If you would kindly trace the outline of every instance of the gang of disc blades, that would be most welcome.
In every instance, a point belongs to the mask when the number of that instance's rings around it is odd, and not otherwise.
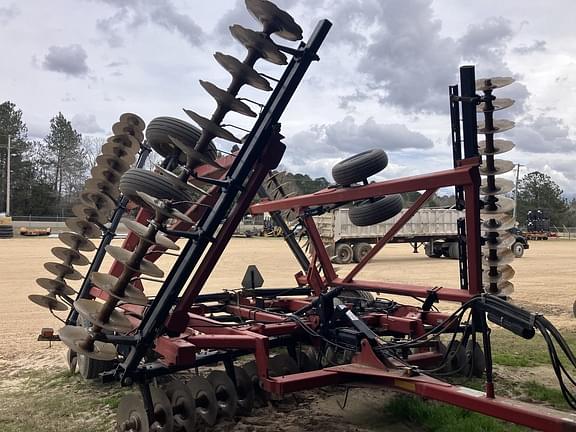
[[[245,3],[247,8],[251,15],[264,25],[264,31],[269,34],[273,33],[280,37],[290,41],[297,41],[302,39],[302,29],[287,12],[278,8],[274,3],[264,0],[246,0]]]
[[[45,289],[49,292],[57,294],[61,294],[69,296],[76,294],[76,291],[62,280],[45,278],[37,278],[36,283],[41,287]]]
[[[132,330],[134,326],[123,313],[113,309],[106,323],[98,318],[100,313],[105,304],[96,302],[95,300],[85,299],[77,299],[74,303],[75,310],[84,318],[95,325],[107,330],[122,333],[126,333]]]
[[[257,115],[249,106],[224,90],[218,87],[212,83],[207,81],[199,80],[201,85],[216,101],[219,107],[227,109],[250,117],[256,117]]]
[[[227,130],[220,126],[216,123],[190,110],[184,109],[185,113],[205,131],[215,136],[225,140],[240,144],[241,140],[236,137],[231,133]]]
[[[493,146],[494,150],[490,151],[487,150],[486,141],[480,141],[478,144],[479,149],[479,153],[484,156],[489,155],[493,155],[505,153],[510,151],[516,146],[512,141],[501,139],[495,139]]]
[[[64,311],[69,308],[63,303],[56,299],[55,293],[50,293],[47,295],[40,295],[34,294],[28,295],[28,299],[37,305],[49,309],[56,311]]]
[[[476,87],[476,91],[488,91],[507,86],[511,84],[516,81],[511,77],[493,77],[491,78],[485,78],[477,79],[475,83]]]
[[[83,219],[76,217],[72,218],[65,219],[65,224],[70,230],[87,238],[100,238],[102,234],[98,226]]]
[[[65,262],[69,262],[70,265],[84,266],[89,264],[90,262],[87,257],[75,250],[70,248],[57,246],[52,248],[51,251],[52,254],[59,259]]]
[[[513,170],[515,165],[512,161],[497,159],[493,161],[494,168],[489,170],[486,161],[483,161],[479,168],[480,174],[485,176],[490,175],[499,175],[504,174]]]
[[[96,249],[96,245],[87,238],[81,235],[74,232],[62,232],[58,234],[59,240],[66,245],[74,249],[83,251],[90,252]]]
[[[177,250],[180,248],[171,240],[165,236],[157,232],[154,239],[148,239],[148,227],[140,223],[130,219],[126,218],[122,218],[121,222],[132,232],[136,234],[140,238],[148,243],[155,244],[163,248],[173,250]]]
[[[133,284],[129,283],[124,287],[124,294],[122,295],[118,294],[115,289],[116,285],[118,282],[118,278],[109,274],[97,272],[90,273],[90,278],[94,285],[111,296],[126,303],[136,304],[142,306],[147,306],[148,300],[143,291],[135,287]]]
[[[145,274],[149,276],[160,278],[164,276],[164,272],[160,268],[150,261],[142,258],[137,269],[136,266],[129,266],[128,264],[133,253],[122,248],[118,246],[107,245],[105,248],[107,252],[116,260],[132,270],[136,271],[140,273]]]
[[[484,102],[480,103],[476,108],[478,113],[487,112],[492,112],[497,111],[511,107],[515,102],[513,99],[505,98],[497,98],[491,101],[492,106],[490,107],[488,103]]]
[[[251,67],[241,62],[233,56],[227,55],[220,52],[215,52],[214,57],[221,66],[231,74],[233,78],[241,79],[244,83],[263,91],[271,91],[272,89],[268,81],[259,74]]]
[[[515,122],[505,119],[499,119],[493,121],[493,128],[488,129],[483,121],[478,122],[478,134],[494,134],[501,133],[507,131],[511,129],[515,126]]]
[[[88,350],[83,347],[86,341],[90,336],[87,328],[77,326],[67,325],[57,331],[61,341],[71,349],[79,354],[82,354],[88,357],[96,360],[109,361],[115,360],[117,357],[117,352],[115,346],[112,344],[99,341],[94,341],[93,346],[93,350]]]
[[[276,65],[287,65],[287,59],[266,33],[258,32],[243,27],[240,25],[236,24],[229,27],[232,36],[245,46],[248,50],[252,49],[258,52],[260,57]]]
[[[84,277],[76,270],[72,267],[61,263],[52,262],[44,263],[44,268],[51,273],[62,279],[75,280],[80,280]]]

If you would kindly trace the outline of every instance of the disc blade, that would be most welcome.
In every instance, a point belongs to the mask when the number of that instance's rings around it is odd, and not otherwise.
[[[173,250],[177,250],[180,248],[171,240],[165,236],[160,233],[156,233],[155,238],[148,240],[148,227],[133,220],[124,217],[121,221],[130,231],[134,233],[140,238],[145,241],[149,243],[158,245],[163,248]]]
[[[489,150],[487,148],[486,141],[480,141],[478,145],[479,145],[479,153],[482,155],[494,155],[504,153],[512,150],[516,146],[512,141],[500,139],[495,139],[493,145],[493,149]]]
[[[118,282],[118,278],[112,275],[98,272],[94,272],[90,274],[90,278],[94,285],[111,296],[119,300],[124,302],[143,306],[147,306],[148,300],[143,291],[137,288],[130,283],[124,287],[124,294],[119,294],[115,288]]]
[[[96,246],[90,240],[83,236],[73,232],[61,232],[58,236],[59,240],[66,245],[74,249],[83,251],[90,252],[96,249]]]
[[[121,173],[123,173],[129,169],[130,165],[125,161],[120,158],[113,155],[100,154],[96,159],[96,164],[100,165],[107,166]]]
[[[86,221],[99,224],[104,225],[108,222],[107,212],[101,212],[94,208],[86,205],[82,203],[72,206],[72,213],[77,217]]]
[[[120,135],[125,134],[134,137],[137,141],[141,143],[144,138],[143,130],[140,129],[131,124],[122,122],[121,121],[113,124],[112,131],[114,135]]]
[[[76,294],[76,291],[64,282],[64,281],[46,278],[37,278],[36,281],[37,284],[48,291],[57,294],[61,294],[69,296]]]
[[[120,180],[122,173],[119,172],[110,167],[103,165],[97,165],[91,169],[91,174],[93,178],[106,180],[108,182],[117,185]]]
[[[505,160],[495,159],[493,164],[493,168],[489,168],[486,161],[484,160],[479,168],[480,174],[485,176],[488,175],[499,175],[504,174],[511,171],[515,168],[515,164],[511,161]]]
[[[81,193],[81,198],[82,202],[88,206],[96,209],[100,212],[106,215],[113,213],[116,208],[116,203],[108,196],[103,193],[99,192],[89,191],[85,191]]]
[[[264,31],[268,34],[275,34],[284,39],[292,41],[297,41],[302,39],[302,29],[287,12],[280,9],[270,1],[262,0],[246,0],[246,7],[253,16],[264,25]]]
[[[136,423],[139,431],[149,431],[150,429],[148,417],[143,400],[140,394],[132,393],[124,395],[120,400],[117,411],[116,421],[118,425],[122,425]],[[129,427],[122,428],[124,429],[119,428],[119,430],[129,431],[130,430],[137,430]],[[184,429],[184,431],[192,431],[195,429]]]
[[[121,263],[126,267],[137,272],[148,275],[154,277],[160,278],[164,276],[164,272],[160,268],[150,261],[142,259],[139,265],[128,265],[129,261],[132,256],[132,252],[126,250],[120,247],[116,246],[109,245],[105,247],[107,253],[108,253],[117,261]]]
[[[82,219],[76,217],[74,218],[69,218],[65,220],[65,224],[70,230],[87,238],[100,238],[102,234],[99,228],[94,224]]]
[[[483,262],[485,266],[494,267],[499,267],[504,265],[509,264],[514,261],[515,257],[513,253],[509,248],[505,250],[504,249],[500,255],[499,253],[497,258],[491,258],[487,255],[483,255]]]
[[[132,155],[136,155],[140,149],[141,144],[136,138],[130,135],[124,134],[114,135],[107,139],[107,143],[113,144],[117,146],[121,146],[126,153],[131,153]]]
[[[168,207],[164,201],[160,200],[142,192],[137,192],[138,196],[149,206],[161,214],[169,218],[176,218],[181,220],[190,224],[194,224],[194,221],[187,216],[183,213],[173,208]]]
[[[190,110],[184,109],[184,112],[205,131],[215,136],[223,139],[229,141],[236,143],[241,143],[241,140],[236,137],[231,133],[214,122],[206,118],[201,116],[194,112]]]
[[[497,237],[486,236],[486,241],[483,247],[484,249],[489,250],[491,249],[500,250],[508,248],[514,244],[516,240],[515,236],[505,232],[501,232]]]
[[[499,215],[492,215],[493,218],[487,219],[482,222],[482,229],[486,231],[498,232],[505,231],[515,226],[516,219],[512,215],[506,214],[501,214]]]
[[[169,136],[170,140],[174,143],[175,146],[186,154],[192,159],[210,165],[219,169],[223,169],[223,167],[207,156],[203,154],[188,146],[178,139],[172,136]],[[189,115],[192,113],[185,110]]]
[[[134,327],[134,326],[123,313],[116,310],[113,310],[107,321],[100,320],[100,312],[105,305],[89,299],[79,299],[74,302],[74,309],[84,318],[95,325],[111,331],[122,333],[130,332]]]
[[[499,268],[485,268],[483,271],[483,282],[488,283],[496,283],[510,280],[514,277],[515,273],[514,269],[509,265],[505,265]]]
[[[493,123],[492,128],[487,128],[484,121],[478,122],[478,134],[494,134],[504,132],[512,129],[516,124],[512,121],[504,119],[500,119],[498,120],[494,120]]]
[[[155,165],[155,168],[158,173],[166,177],[167,180],[171,182],[172,185],[178,189],[190,194],[192,198],[197,192],[203,195],[208,196],[211,195],[202,189],[190,183],[185,183],[181,180],[172,172],[163,168],[159,165]]]
[[[491,106],[485,102],[480,103],[477,107],[477,112],[492,112],[497,111],[511,107],[515,102],[513,99],[505,98],[497,98],[491,101]]]
[[[266,33],[253,31],[236,24],[229,27],[232,36],[242,44],[249,50],[251,49],[257,51],[262,58],[276,65],[287,65],[287,59]]]
[[[239,60],[232,56],[218,52],[214,54],[216,61],[235,78],[239,79],[246,84],[264,91],[271,91],[272,88],[267,80],[260,75],[251,67],[239,61]]]
[[[492,196],[493,195],[498,195],[505,194],[513,190],[514,190],[515,186],[514,182],[510,180],[498,178],[495,181],[495,187],[493,188],[489,187],[487,179],[482,179],[480,190],[480,194]]]
[[[63,303],[56,299],[55,294],[41,295],[32,294],[28,296],[28,299],[37,305],[49,309],[57,311],[64,311],[69,308]]]
[[[514,208],[514,200],[509,198],[503,197],[499,197],[495,205],[496,208],[491,209],[486,206],[480,210],[481,215],[486,215],[488,216],[494,214],[498,214],[511,212]]]
[[[124,146],[109,142],[106,142],[102,147],[101,151],[103,155],[112,156],[119,158],[128,165],[132,165],[136,160],[135,153],[125,147]]]
[[[72,267],[60,263],[52,262],[48,262],[44,264],[44,268],[51,273],[62,279],[75,280],[80,280],[84,277],[76,270]]]
[[[208,81],[199,80],[201,85],[216,101],[219,106],[226,109],[251,117],[255,117],[258,115],[254,112],[253,112],[249,106],[240,100]]]
[[[102,193],[106,195],[112,199],[116,199],[120,196],[120,192],[117,186],[104,179],[91,178],[86,181],[84,187],[84,191],[94,193]]]
[[[475,85],[476,83],[476,91],[487,91],[492,90],[497,88],[501,88],[511,84],[516,80],[510,77],[493,77],[491,78],[487,78],[477,79]]]
[[[509,297],[514,291],[514,285],[508,281],[503,282],[494,284],[487,284],[483,285],[485,292],[495,295]]]
[[[79,252],[75,250],[69,248],[63,247],[54,247],[50,250],[54,256],[60,259],[65,262],[67,262],[71,265],[75,265],[82,266],[88,265],[90,262],[87,257],[86,257]]]
[[[115,346],[112,344],[99,341],[94,341],[91,350],[86,349],[86,342],[90,337],[90,335],[87,328],[68,325],[58,330],[60,340],[71,349],[79,354],[82,354],[88,357],[96,360],[109,361],[115,360],[117,357],[117,352]]]
[[[144,121],[141,117],[136,114],[132,113],[124,113],[120,116],[119,120],[121,123],[125,123],[130,125],[139,130],[144,131],[146,126]]]

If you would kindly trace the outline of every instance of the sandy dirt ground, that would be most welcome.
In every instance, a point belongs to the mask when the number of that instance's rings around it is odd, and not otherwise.
[[[63,367],[64,347],[58,343],[49,350],[47,342],[37,342],[36,337],[42,327],[60,328],[61,324],[45,310],[28,301],[27,296],[34,293],[45,294],[44,290],[35,284],[36,277],[52,277],[42,266],[46,261],[59,261],[50,254],[51,247],[62,245],[57,238],[16,238],[0,241],[0,369],[8,370],[10,365],[32,368],[40,368],[51,365]],[[514,261],[513,266],[516,271],[513,301],[529,309],[543,313],[561,329],[574,329],[576,322],[571,308],[576,298],[576,241],[552,240],[531,243],[523,258]],[[246,267],[251,264],[257,264],[265,280],[265,287],[295,287],[294,274],[300,269],[282,239],[249,238],[234,238],[214,272],[203,292],[239,288]],[[432,286],[458,287],[457,261],[427,258],[424,253],[414,254],[408,245],[388,245],[357,278],[404,282]],[[167,272],[175,257],[165,256],[157,262]],[[158,288],[158,284],[145,283],[146,290],[150,295]],[[352,265],[340,266],[338,272],[342,277]],[[70,281],[72,287],[79,288],[80,281]],[[111,261],[107,259],[102,268],[108,269]]]

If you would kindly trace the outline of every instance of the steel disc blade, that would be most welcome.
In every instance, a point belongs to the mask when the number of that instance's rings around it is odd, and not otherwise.
[[[486,141],[480,141],[478,145],[479,145],[479,153],[482,155],[494,155],[504,153],[512,150],[516,146],[512,141],[500,139],[495,139],[493,146],[493,150],[488,150],[486,145]]]
[[[96,165],[91,171],[92,177],[98,179],[103,179],[111,183],[116,185],[120,180],[122,173],[119,172],[110,167],[103,165]]]
[[[90,252],[96,249],[96,247],[93,242],[81,235],[73,232],[61,232],[58,236],[59,240],[66,245],[74,249],[83,251]]]
[[[144,138],[143,130],[140,129],[131,124],[122,122],[121,121],[113,124],[112,131],[114,135],[120,135],[124,134],[129,135],[135,138],[138,142],[142,142]]]
[[[257,115],[249,106],[240,100],[236,98],[224,90],[211,83],[211,82],[200,80],[199,81],[202,87],[215,99],[219,106],[250,117],[256,117]]]
[[[194,224],[194,221],[187,216],[183,213],[173,208],[168,207],[164,201],[160,200],[142,192],[138,192],[138,196],[149,206],[161,214],[169,218],[176,218],[181,220],[190,224]]]
[[[231,133],[214,122],[209,119],[205,118],[190,110],[184,109],[185,113],[205,131],[215,136],[223,139],[229,141],[240,144],[241,140],[236,137]]]
[[[128,165],[132,165],[136,160],[136,153],[134,153],[130,150],[125,147],[124,146],[109,142],[106,142],[102,147],[101,151],[103,155],[113,156],[120,159]]]
[[[102,309],[105,305],[89,299],[79,299],[74,302],[74,307],[80,315],[90,322],[104,329],[121,333],[126,333],[132,330],[134,326],[124,314],[114,309],[106,322],[100,319],[99,315]]]
[[[84,277],[76,270],[72,267],[60,263],[52,262],[48,262],[44,264],[44,268],[51,273],[62,279],[75,280],[80,280]]]
[[[504,174],[513,170],[516,165],[511,161],[505,160],[495,159],[493,165],[495,166],[492,168],[487,167],[487,161],[483,161],[479,169],[481,175],[499,175]]]
[[[482,229],[486,231],[499,232],[505,231],[515,226],[516,219],[512,215],[506,214],[502,214],[498,215],[492,215],[493,217],[482,222]]]
[[[140,149],[141,145],[139,141],[134,137],[130,135],[125,134],[116,135],[112,136],[107,139],[107,143],[113,144],[117,146],[121,146],[126,153],[131,153],[132,155],[136,155]]]
[[[495,205],[497,207],[494,209],[489,208],[486,204],[485,207],[480,210],[481,215],[486,215],[488,216],[494,214],[498,214],[511,212],[514,208],[514,200],[509,198],[503,197],[499,197]]]
[[[508,233],[502,232],[497,237],[493,238],[489,236],[486,236],[486,240],[485,244],[483,248],[488,250],[492,249],[499,250],[503,249],[508,248],[514,244],[516,240],[515,236]]]
[[[119,294],[115,288],[118,282],[118,278],[112,275],[96,272],[90,273],[90,278],[94,285],[111,296],[126,303],[129,303],[143,306],[147,305],[148,300],[143,291],[137,288],[130,283],[124,287],[124,294]]]
[[[516,80],[510,77],[493,77],[491,78],[487,78],[477,79],[475,85],[476,83],[476,91],[487,91],[492,90],[497,88],[501,88],[511,84]]]
[[[116,208],[116,202],[106,195],[104,193],[91,191],[85,191],[81,193],[81,199],[83,203],[91,207],[95,207],[98,211],[107,215],[111,214]]]
[[[87,328],[75,326],[67,325],[59,330],[58,333],[61,341],[71,349],[79,354],[83,354],[92,359],[106,361],[111,361],[117,359],[117,352],[115,346],[112,344],[99,341],[94,341],[93,348],[89,350],[85,348],[85,344],[90,335]]]
[[[94,193],[102,193],[106,195],[112,199],[116,199],[120,196],[120,192],[117,186],[104,179],[91,178],[86,181],[84,187],[84,191]]]
[[[160,278],[164,276],[164,272],[160,268],[150,261],[142,259],[139,265],[128,265],[129,261],[132,256],[132,252],[126,250],[120,247],[116,246],[108,245],[105,249],[114,259],[121,263],[125,266],[137,272],[151,276]]]
[[[503,282],[494,284],[484,284],[483,287],[486,292],[495,295],[509,297],[514,291],[514,285],[508,281]]]
[[[96,157],[96,164],[110,167],[115,170],[122,173],[126,171],[130,168],[130,165],[125,161],[120,158],[113,155],[108,155],[102,154]]]
[[[37,284],[48,291],[57,294],[61,294],[69,296],[76,294],[76,291],[64,282],[64,281],[46,278],[37,278],[36,281]]]
[[[498,98],[491,101],[492,105],[491,107],[485,102],[480,103],[477,107],[477,112],[492,112],[497,111],[511,107],[515,102],[513,99],[505,98]]]
[[[174,250],[178,250],[180,248],[171,240],[165,236],[160,233],[156,233],[154,239],[148,239],[148,227],[133,220],[124,217],[121,221],[130,231],[134,233],[140,238],[144,241],[149,243],[158,245],[166,249]]]
[[[214,54],[214,56],[218,63],[235,78],[241,79],[244,83],[261,90],[266,91],[271,91],[272,88],[267,80],[260,75],[251,67],[239,61],[239,60],[232,56],[218,52]]]
[[[302,40],[302,29],[287,12],[280,9],[270,1],[262,0],[245,0],[246,6],[250,13],[259,21],[263,24],[265,32],[269,34],[273,33],[282,38],[292,41]]]
[[[69,218],[65,220],[65,224],[70,230],[87,238],[97,238],[101,237],[101,232],[98,226],[83,219],[76,217],[74,218]]]
[[[236,24],[229,27],[231,33],[235,39],[236,39],[248,49],[252,49],[258,52],[262,58],[276,65],[287,65],[287,59],[266,33],[253,31]]]
[[[493,120],[493,128],[487,128],[485,122],[478,122],[478,134],[494,134],[503,132],[507,131],[511,129],[515,126],[515,122],[505,119]]]
[[[51,251],[54,256],[60,259],[65,262],[67,262],[72,265],[84,266],[89,264],[90,262],[87,257],[86,257],[79,252],[75,250],[69,248],[63,247],[52,247]]]
[[[202,189],[192,184],[188,183],[184,183],[177,175],[170,171],[165,169],[158,165],[155,165],[155,171],[164,176],[172,185],[178,189],[187,193],[192,197],[196,194],[199,193],[203,195],[209,196],[210,194]]]
[[[28,299],[37,305],[49,309],[57,311],[64,311],[69,308],[63,303],[56,299],[56,296],[52,293],[46,295],[40,295],[32,294],[28,296]]]
[[[146,127],[144,120],[139,116],[133,113],[124,113],[120,115],[119,121],[122,123],[128,124],[141,131],[144,131]]]
[[[181,381],[172,381],[166,388],[166,393],[170,402],[174,416],[175,429],[184,432],[192,432],[197,430],[196,425],[196,411],[197,409],[194,396],[188,386]]]
[[[515,257],[513,253],[510,249],[505,249],[499,254],[497,258],[491,258],[487,255],[483,255],[483,261],[484,265],[491,267],[499,267],[504,265],[509,264],[514,261]]]
[[[96,223],[104,225],[108,222],[108,216],[109,212],[100,211],[93,207],[81,203],[73,206],[72,211],[73,214],[80,219],[83,219],[89,222]]]
[[[180,140],[172,136],[169,136],[170,139],[176,147],[186,154],[190,158],[197,161],[207,164],[219,169],[223,169],[224,168],[209,157],[202,153],[187,145]],[[193,114],[191,111],[183,110],[189,115]]]
[[[135,393],[131,393],[123,396],[120,401],[118,407],[116,421],[118,425],[118,432],[144,432],[150,430],[149,422],[144,403],[140,395]],[[132,426],[135,422],[138,426],[138,430]]]
[[[515,273],[514,269],[509,265],[505,265],[498,268],[485,268],[483,271],[483,282],[488,283],[496,283],[510,280],[514,277]],[[490,274],[494,272],[496,274]]]
[[[510,180],[498,178],[495,181],[495,187],[493,188],[489,187],[487,179],[482,179],[480,190],[480,194],[485,195],[498,195],[505,194],[513,190],[514,190],[515,186],[514,182]]]

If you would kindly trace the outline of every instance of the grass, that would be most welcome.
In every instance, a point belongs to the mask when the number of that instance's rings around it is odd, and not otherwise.
[[[518,385],[517,390],[520,394],[520,397],[532,401],[544,402],[555,408],[562,409],[571,409],[565,400],[561,391],[555,388],[550,388],[534,381],[527,381],[529,382],[522,383]]]

